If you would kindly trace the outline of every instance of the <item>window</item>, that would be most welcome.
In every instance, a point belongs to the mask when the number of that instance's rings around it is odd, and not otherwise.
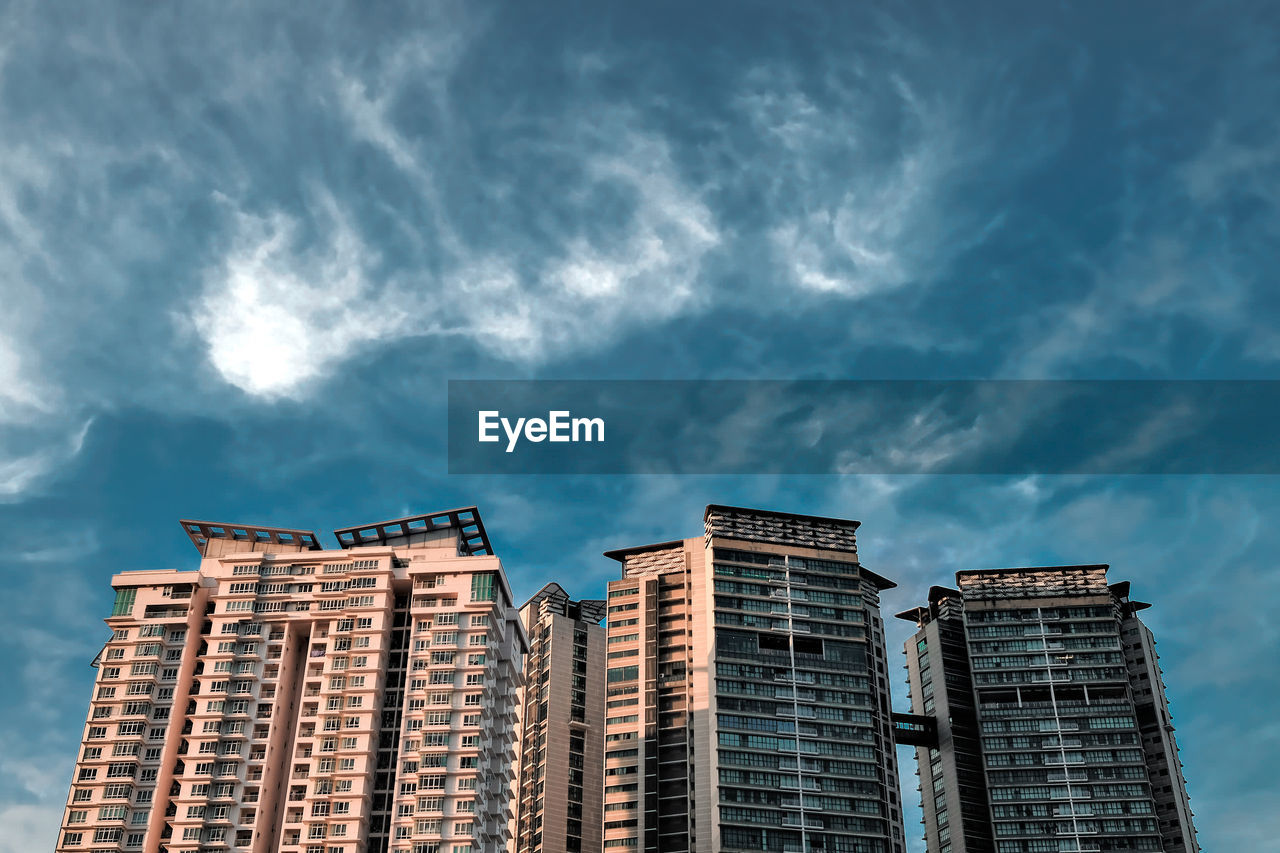
[[[136,597],[136,589],[132,588],[125,588],[116,591],[116,596],[111,613],[111,617],[131,615]]]
[[[471,601],[496,601],[496,593],[495,572],[480,572],[472,575],[471,584]]]
[[[636,680],[638,677],[638,666],[634,665],[607,669],[607,681],[611,682]]]

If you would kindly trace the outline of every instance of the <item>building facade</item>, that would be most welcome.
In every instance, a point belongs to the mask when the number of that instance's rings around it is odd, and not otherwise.
[[[167,853],[383,853],[494,853],[508,849],[516,734],[516,695],[527,641],[499,560],[493,556],[478,511],[473,507],[335,531],[340,548],[323,550],[312,531],[182,521],[183,527],[202,556],[198,570],[125,572],[113,577],[116,601],[107,622],[113,634],[98,657],[95,685],[57,850]]]
[[[605,632],[601,622],[605,615],[604,600],[573,601],[558,583],[547,584],[519,610],[530,643],[520,697],[520,765],[517,794],[515,853],[599,853],[601,846],[603,776]]]
[[[913,714],[932,719],[937,741],[917,747],[926,846],[930,853],[1076,853],[1080,851],[1157,851],[1187,853],[1199,851],[1153,637],[1136,614],[1150,605],[1129,599],[1129,583],[1109,584],[1105,565],[961,571],[955,588],[932,587],[927,605],[899,614],[919,627],[906,647]]]
[[[855,534],[859,522],[713,505],[706,510],[702,537],[608,552],[622,564],[622,578],[609,583],[605,690],[604,851],[741,852],[903,853],[904,845],[879,592],[894,585],[858,564]]]

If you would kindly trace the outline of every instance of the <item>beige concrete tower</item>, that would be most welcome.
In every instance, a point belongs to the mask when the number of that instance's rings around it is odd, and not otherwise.
[[[515,843],[515,853],[599,853],[601,843],[605,644],[604,629],[599,623],[606,613],[604,600],[573,601],[559,584],[549,583],[521,608],[521,617],[530,641],[521,696],[521,751]]]
[[[112,578],[117,600],[107,623],[113,633],[96,661],[98,676],[57,850],[290,853],[494,853],[507,849],[515,736],[515,698],[526,641],[501,565],[492,552],[477,510],[472,507],[336,531],[340,548],[324,551],[310,531],[182,521],[203,559],[197,571],[124,572]]]
[[[894,585],[858,564],[854,521],[712,505],[705,512],[703,537],[608,552],[622,563],[622,578],[608,584],[605,756],[604,850],[733,853],[737,851],[902,853],[904,845],[879,593]]]

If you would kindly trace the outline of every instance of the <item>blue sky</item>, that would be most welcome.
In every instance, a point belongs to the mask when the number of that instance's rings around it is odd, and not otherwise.
[[[444,387],[447,378],[1278,378],[1280,291],[1280,23],[1273,3],[1131,4],[902,3],[402,4],[91,4],[11,2],[0,5],[0,523],[8,617],[0,626],[0,852],[48,849],[56,836],[116,570],[197,565],[178,517],[329,529],[416,512],[477,503],[520,596],[557,577],[577,595],[598,594],[615,569],[603,549],[697,534],[706,502],[738,503],[860,519],[864,562],[900,583],[884,607],[904,610],[958,569],[1011,564],[1106,562],[1146,600],[1162,654],[1202,842],[1207,850],[1273,850],[1280,830],[1276,667],[1280,488],[1273,477],[659,477],[446,476]]]

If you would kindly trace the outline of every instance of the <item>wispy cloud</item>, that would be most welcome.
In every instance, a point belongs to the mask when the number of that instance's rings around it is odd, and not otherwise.
[[[817,295],[862,299],[910,285],[935,286],[957,256],[986,241],[1003,224],[1008,203],[997,192],[1055,152],[1062,143],[1057,101],[1040,101],[1028,115],[1013,114],[1021,90],[1004,57],[960,57],[929,48],[882,19],[883,32],[874,49],[853,52],[846,63],[832,64],[823,76],[802,78],[790,66],[754,68],[746,77],[734,102],[760,141],[752,176],[765,195],[772,220],[766,236],[782,275],[796,286]],[[1021,133],[1024,143],[1013,155],[1001,145],[1004,136]],[[993,103],[986,93],[991,86],[1004,86],[1007,101]],[[988,177],[988,187],[976,189],[971,178],[979,171]]]
[[[8,442],[18,443],[19,436],[11,430],[0,435],[0,503],[26,498],[34,486],[80,454],[93,421],[89,419],[76,426],[72,426],[68,434],[59,435],[57,430],[45,426],[34,436],[21,436],[35,443],[35,449],[14,449]]]
[[[900,78],[895,88],[906,123],[910,125],[901,153],[881,163],[866,148],[865,136],[877,131],[870,122],[862,123],[856,104],[859,93],[844,93],[843,99],[821,110],[801,91],[750,91],[740,101],[755,125],[777,139],[786,158],[778,164],[793,171],[799,181],[787,183],[783,192],[798,192],[798,196],[782,206],[797,209],[769,231],[768,238],[783,267],[799,287],[821,293],[861,297],[909,283],[922,274],[921,266],[930,260],[929,242],[935,233],[927,222],[936,216],[940,186],[947,168],[943,128]],[[804,164],[820,152],[843,144],[848,171],[835,188]]]
[[[516,153],[531,160],[553,156],[576,166],[553,191],[564,214],[553,227],[502,208],[507,175],[472,174],[460,187],[452,170],[471,168],[460,154],[469,136],[482,132],[453,101],[449,81],[467,48],[466,38],[449,31],[434,38],[391,45],[371,69],[335,68],[330,76],[343,130],[376,153],[405,192],[385,196],[381,202],[406,243],[399,252],[382,253],[359,209],[365,201],[313,184],[305,220],[283,209],[234,213],[235,235],[222,255],[205,273],[203,293],[187,319],[206,346],[211,364],[224,380],[257,398],[303,397],[345,361],[374,346],[408,338],[457,341],[519,365],[532,365],[605,345],[624,329],[660,323],[700,307],[708,296],[700,281],[704,258],[722,243],[721,230],[701,191],[683,175],[666,136],[649,127],[639,112],[589,99],[565,105],[563,114],[530,119],[545,135]],[[493,198],[496,235],[486,235],[458,211],[460,191]],[[425,89],[425,103],[407,119],[402,105]],[[613,210],[602,217],[592,208],[603,198],[614,199]],[[542,179],[534,170],[524,179],[530,188],[541,187]]]
[[[607,188],[630,199],[632,211],[616,229],[609,229],[601,238],[569,234],[532,281],[503,276],[488,280],[498,284],[478,301],[475,328],[477,342],[509,357],[541,360],[560,352],[599,347],[627,326],[658,324],[700,305],[707,293],[699,287],[703,258],[720,243],[720,233],[711,210],[679,176],[664,140],[651,134],[623,129],[607,149],[588,154],[585,180],[590,188]],[[462,274],[464,288],[475,284]]]

